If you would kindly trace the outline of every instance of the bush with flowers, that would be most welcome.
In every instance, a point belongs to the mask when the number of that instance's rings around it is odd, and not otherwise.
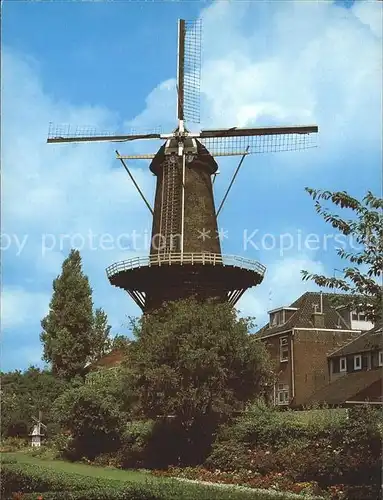
[[[212,473],[217,469],[231,475],[233,471],[247,470],[266,478],[281,473],[294,484],[318,482],[320,488],[328,491],[334,499],[351,498],[367,500],[380,498],[381,472],[382,415],[368,407],[364,407],[351,411],[348,419],[327,425],[322,421],[319,426],[314,423],[299,431],[300,423],[294,423],[291,419],[295,412],[284,415],[276,410],[258,404],[248,413],[239,418],[231,427],[224,428],[213,446],[212,451],[205,463],[206,468]],[[257,475],[255,480],[267,484]],[[288,425],[282,424],[285,416]]]

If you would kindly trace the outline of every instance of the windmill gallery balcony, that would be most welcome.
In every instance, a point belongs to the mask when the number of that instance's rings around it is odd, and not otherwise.
[[[141,309],[146,310],[160,306],[161,302],[195,295],[199,297],[215,297],[228,301],[233,305],[237,302],[247,288],[257,285],[262,282],[266,268],[261,264],[255,261],[237,256],[205,252],[195,253],[170,253],[153,254],[148,257],[138,257],[128,260],[114,263],[105,270],[111,284],[127,291]]]

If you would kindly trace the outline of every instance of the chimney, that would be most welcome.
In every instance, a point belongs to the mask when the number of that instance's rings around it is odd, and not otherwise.
[[[319,311],[318,312],[319,305],[317,304],[313,304],[313,307],[314,311],[312,315],[312,319],[314,327],[317,328],[323,328],[325,327],[324,318],[323,307],[322,296],[321,298],[321,306]]]

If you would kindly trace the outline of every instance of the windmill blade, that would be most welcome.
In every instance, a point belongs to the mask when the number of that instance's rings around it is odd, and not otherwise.
[[[203,137],[202,132],[199,140],[207,149],[212,156],[230,156],[248,154],[290,151],[294,151],[312,148],[317,146],[315,138],[312,134],[317,131],[317,127],[313,126],[311,127],[292,127],[260,129],[234,129],[227,131],[227,135],[221,134],[213,135]],[[245,131],[251,132],[243,135],[239,134],[235,134],[236,131]],[[209,131],[214,133],[219,131]]]
[[[79,127],[73,128],[69,125],[54,125],[50,123],[49,128],[47,142],[52,143],[99,142],[123,142],[144,139],[161,139],[161,132],[152,130],[149,132],[143,133],[142,131],[139,133],[132,131],[127,134],[117,134],[113,132],[101,132],[95,128],[87,127]]]
[[[190,21],[181,20],[179,20],[178,35],[178,52],[177,75],[177,116],[180,121],[187,121],[196,123],[200,123],[200,92],[201,70],[201,53],[202,23],[201,19]]]
[[[235,127],[227,129],[212,129],[202,130],[199,135],[200,138],[228,137],[247,136],[281,135],[286,134],[303,134],[318,133],[318,125],[308,125],[306,126],[297,126],[275,127],[267,127],[239,128]]]

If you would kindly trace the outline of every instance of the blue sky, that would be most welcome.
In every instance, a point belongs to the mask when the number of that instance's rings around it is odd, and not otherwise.
[[[46,145],[48,122],[95,126],[99,130],[149,129],[160,125],[169,132],[175,125],[175,90],[177,18],[203,18],[202,110],[201,127],[261,126],[271,124],[319,124],[318,149],[247,157],[218,221],[229,237],[223,241],[223,252],[255,259],[267,265],[267,275],[262,285],[245,293],[238,306],[242,313],[256,316],[260,327],[267,318],[267,309],[289,303],[314,285],[301,281],[300,269],[331,274],[342,265],[335,255],[332,231],[315,212],[304,186],[345,190],[360,198],[370,189],[379,194],[381,172],[381,2],[203,2],[3,2],[2,6],[2,196],[2,293],[1,300],[2,344],[2,370],[23,369],[32,363],[41,365],[40,321],[48,309],[53,280],[57,275],[72,243],[80,247],[85,270],[91,281],[95,306],[105,308],[115,333],[127,333],[125,316],[140,313],[124,291],[109,286],[104,269],[113,262],[148,252],[144,245],[134,251],[114,245],[101,249],[99,235],[110,234],[114,239],[123,233],[151,231],[150,215],[114,156],[114,144]],[[222,198],[238,160],[219,160],[221,173],[215,187],[217,203]],[[153,201],[154,183],[146,162],[132,162],[136,177],[149,199]],[[119,145],[123,154],[143,150],[141,145]],[[94,246],[84,241],[90,230],[96,237]],[[308,245],[304,239],[312,232],[317,241]],[[252,245],[244,240],[255,231]],[[144,146],[154,151],[158,144]],[[291,248],[281,249],[281,241]]]

